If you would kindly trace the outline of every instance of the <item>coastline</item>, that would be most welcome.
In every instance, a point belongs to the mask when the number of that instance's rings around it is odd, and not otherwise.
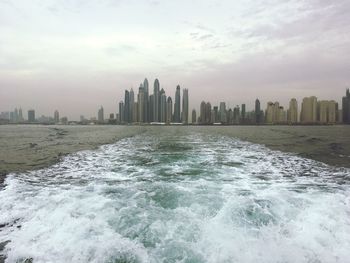
[[[62,156],[79,151],[94,149],[101,145],[111,143],[126,137],[133,136],[146,131],[157,132],[158,129],[166,129],[176,133],[177,129],[184,129],[188,132],[201,132],[237,138],[242,140],[264,145],[270,149],[293,153],[308,158],[323,162],[330,165],[350,168],[350,125],[322,126],[144,126],[132,125],[128,126],[112,125],[95,125],[91,126],[81,125],[56,126],[52,125],[0,125],[0,146],[0,186],[8,174],[35,170],[50,166],[60,160]]]

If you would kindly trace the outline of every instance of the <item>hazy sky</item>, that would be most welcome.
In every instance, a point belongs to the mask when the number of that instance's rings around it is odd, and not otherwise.
[[[303,96],[315,95],[321,99],[332,99],[340,101],[350,83],[350,0],[344,0],[192,0],[167,0],[161,1],[143,0],[0,0],[0,112],[21,106],[25,111],[33,107],[38,114],[52,115],[55,108],[71,119],[78,119],[81,114],[87,117],[96,116],[100,105],[104,106],[106,114],[117,111],[118,102],[123,98],[124,90],[133,87],[135,91],[146,76],[153,91],[153,81],[157,77],[168,95],[174,96],[176,84],[189,89],[190,107],[198,108],[202,100],[211,101],[212,105],[225,100],[230,107],[245,102],[250,110],[256,97],[260,98],[264,109],[267,101],[279,101],[285,107],[292,96],[300,101]]]

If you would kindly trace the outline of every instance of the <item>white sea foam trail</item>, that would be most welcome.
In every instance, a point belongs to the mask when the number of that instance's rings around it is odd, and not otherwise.
[[[264,147],[221,136],[212,136],[196,133],[185,136],[147,133],[104,146],[94,151],[85,151],[67,156],[60,163],[42,170],[7,176],[5,188],[0,191],[0,243],[8,242],[2,252],[6,257],[6,262],[22,262],[29,258],[36,262],[310,262],[350,262],[350,204],[349,169],[333,167],[289,154],[269,150]]]

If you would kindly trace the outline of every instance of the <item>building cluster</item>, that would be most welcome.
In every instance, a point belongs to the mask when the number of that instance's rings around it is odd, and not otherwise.
[[[129,90],[125,90],[124,100],[119,103],[119,112],[117,115],[117,120],[119,124],[136,123],[177,123],[188,124],[189,120],[189,100],[188,89],[182,89],[182,108],[181,105],[181,92],[179,84],[176,88],[174,104],[171,97],[166,95],[164,88],[160,89],[160,84],[158,79],[155,80],[153,86],[153,94],[150,94],[150,90],[147,78],[140,84],[137,95],[134,93],[133,89]]]
[[[69,118],[65,117],[60,118],[58,110],[55,110],[54,113],[53,117],[49,116],[41,115],[40,117],[36,117],[36,115],[35,110],[31,109],[27,111],[27,118],[24,118],[22,108],[17,109],[15,107],[14,111],[8,112],[1,112],[0,115],[0,124],[8,124],[6,123],[15,124],[36,124],[34,123],[43,124],[68,124],[68,119]]]
[[[102,106],[98,109],[97,116],[87,119],[81,115],[79,122],[69,122],[80,124],[127,124],[134,123],[169,124],[173,123],[207,125],[217,124],[232,125],[286,124],[334,124],[339,123],[350,124],[350,92],[348,88],[345,95],[342,99],[342,109],[339,109],[338,102],[331,100],[319,100],[314,96],[303,98],[299,109],[298,101],[294,98],[290,100],[288,108],[285,109],[279,102],[268,102],[265,110],[262,110],[259,99],[255,99],[255,108],[251,111],[247,111],[245,104],[238,105],[233,108],[227,108],[225,102],[220,102],[219,105],[212,106],[210,102],[202,101],[200,105],[198,115],[195,109],[192,110],[191,116],[189,116],[189,96],[188,89],[183,89],[181,98],[181,90],[179,85],[176,87],[174,103],[171,97],[166,95],[164,88],[160,89],[160,84],[158,79],[155,80],[153,86],[153,94],[150,94],[149,84],[147,78],[139,85],[138,92],[136,95],[133,90],[125,90],[124,100],[119,102],[119,112],[115,114],[110,112],[108,120],[104,116],[104,109]],[[13,123],[68,124],[68,118],[64,117],[60,118],[59,112],[55,109],[53,117],[43,116],[36,118],[35,110],[31,109],[27,111],[27,118],[24,117],[22,108],[15,108],[12,112],[0,112],[0,124]]]

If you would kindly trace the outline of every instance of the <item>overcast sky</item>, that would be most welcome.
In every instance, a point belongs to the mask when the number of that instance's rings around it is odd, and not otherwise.
[[[100,105],[104,106],[105,114],[117,111],[118,102],[123,98],[124,90],[133,87],[135,91],[146,76],[153,91],[153,81],[157,76],[167,95],[174,96],[176,85],[189,89],[190,107],[198,109],[202,100],[209,101],[214,104],[224,101],[231,107],[245,102],[250,110],[256,98],[260,98],[264,109],[268,101],[278,101],[286,107],[290,98],[295,97],[301,102],[302,97],[314,95],[321,99],[333,99],[339,102],[350,82],[350,0],[219,0],[161,0],[0,0],[0,111],[7,111],[21,106],[25,111],[33,107],[38,115],[53,115],[55,108],[71,119],[78,119],[81,114],[87,117],[96,116]]]

